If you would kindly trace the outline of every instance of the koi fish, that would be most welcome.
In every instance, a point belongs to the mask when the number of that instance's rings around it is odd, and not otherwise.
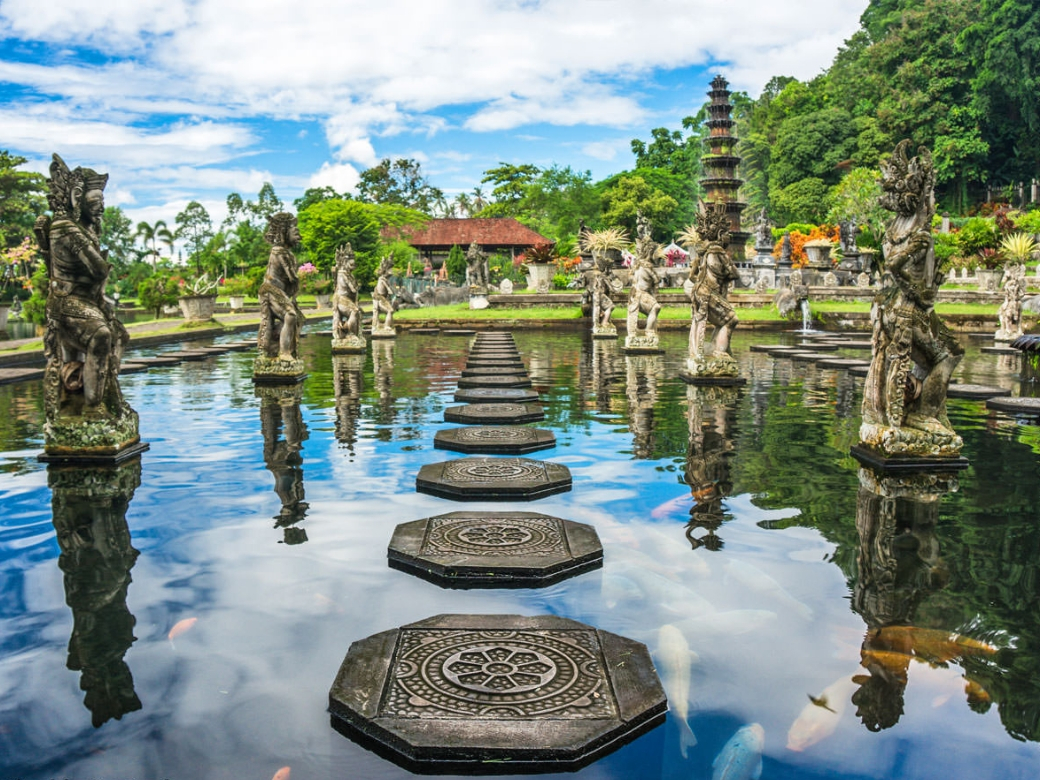
[[[764,748],[764,730],[760,724],[753,723],[740,728],[724,746],[713,762],[712,780],[759,780],[762,773],[762,752]]]
[[[171,641],[193,628],[197,621],[197,617],[193,617],[179,620],[171,629],[168,634],[168,639]]]
[[[748,588],[770,596],[791,608],[807,621],[813,617],[812,609],[796,599],[788,592],[773,578],[756,567],[743,561],[731,560],[726,568],[728,574]]]
[[[843,676],[826,688],[818,698],[827,702],[830,706],[825,708],[817,705],[813,700],[807,703],[788,731],[787,749],[799,752],[823,740],[834,732],[856,687],[855,682],[849,677]]]
[[[272,780],[290,780],[291,770],[290,766],[285,766],[281,768],[273,775]]]
[[[678,514],[684,515],[688,513],[689,507],[692,503],[692,499],[691,495],[685,494],[669,500],[652,509],[650,513],[651,518],[657,520],[663,519]]]
[[[698,656],[690,649],[685,637],[674,625],[666,624],[659,629],[658,636],[657,656],[662,668],[662,683],[666,693],[670,707],[677,716],[680,735],[680,751],[683,758],[687,758],[687,749],[697,744],[697,740],[688,723],[690,675],[690,665],[698,660]]]
[[[939,663],[944,663],[960,657],[972,656],[995,655],[999,648],[986,642],[956,633],[939,629],[924,628],[912,626],[888,626],[878,630],[872,639],[872,643],[884,643],[896,646],[905,646],[909,644],[915,655]]]

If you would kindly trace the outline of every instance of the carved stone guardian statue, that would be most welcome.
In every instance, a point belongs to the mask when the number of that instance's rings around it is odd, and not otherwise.
[[[364,353],[367,343],[362,334],[361,322],[362,316],[358,301],[359,287],[353,273],[357,261],[349,243],[338,247],[336,254],[336,287],[332,301],[333,321],[332,352],[349,354]]]
[[[1007,264],[1004,270],[1004,300],[997,312],[999,323],[999,328],[995,335],[995,341],[1002,342],[1009,342],[1023,335],[1022,318],[1022,301],[1025,290],[1025,266],[1019,263]]]
[[[474,241],[468,249],[466,256],[466,279],[469,290],[469,308],[474,309],[483,309],[488,307],[489,277],[488,257]]]
[[[933,192],[935,173],[930,151],[922,147],[915,158],[909,156],[910,140],[900,141],[889,161],[882,165],[882,205],[896,214],[885,231],[882,289],[876,294],[871,313],[873,329],[873,356],[864,387],[860,444],[853,452],[862,459],[883,465],[891,459],[916,459],[923,468],[936,458],[946,468],[966,463],[958,457],[964,441],[953,431],[946,413],[947,390],[952,373],[964,353],[933,307],[943,275],[936,268],[930,223],[935,211]]]
[[[53,216],[38,217],[34,230],[49,276],[44,350],[47,363],[44,379],[45,425],[45,452],[39,459],[47,461],[122,461],[145,450],[149,446],[140,442],[138,414],[124,401],[118,380],[121,358],[129,337],[103,293],[112,266],[107,261],[107,252],[100,248],[99,238],[108,176],[80,166],[71,171],[56,153],[50,167],[48,202]]]
[[[390,277],[393,265],[393,256],[389,255],[382,258],[378,271],[378,279],[372,294],[373,309],[372,314],[372,329],[371,334],[373,339],[396,338],[396,330],[392,324],[392,319],[396,306],[394,290],[390,282]],[[380,314],[385,315],[381,323]]]
[[[270,216],[264,238],[272,247],[264,280],[259,290],[261,320],[258,333],[258,355],[254,363],[254,382],[260,384],[290,384],[300,382],[306,376],[303,362],[298,356],[298,343],[304,320],[303,314],[296,300],[299,287],[296,259],[291,249],[300,242],[296,216],[286,212],[280,212]]]
[[[656,327],[656,322],[661,306],[657,300],[658,278],[654,260],[659,247],[651,236],[649,220],[639,213],[637,220],[636,260],[633,267],[627,314],[627,333],[623,350],[630,353],[661,353]],[[639,332],[639,313],[646,315],[644,330]]]
[[[700,235],[701,245],[696,262],[691,262],[688,280],[685,286],[691,305],[691,325],[687,363],[687,371],[679,374],[686,382],[727,384],[744,383],[739,377],[737,363],[729,352],[731,335],[738,322],[733,306],[728,301],[729,285],[738,278],[738,271],[726,249],[729,239],[729,220],[723,203],[702,204],[698,210],[696,230],[686,231]],[[705,348],[706,329],[709,324],[715,328],[714,338],[709,350]]]
[[[619,292],[624,288],[621,282],[612,272],[613,262],[608,253],[613,249],[619,250],[627,239],[624,230],[613,228],[594,232],[584,231],[580,234],[582,250],[591,254],[594,267],[583,274],[584,290],[582,308],[591,315],[591,330],[594,339],[613,339],[617,337],[617,330],[611,320],[614,304],[611,294]]]

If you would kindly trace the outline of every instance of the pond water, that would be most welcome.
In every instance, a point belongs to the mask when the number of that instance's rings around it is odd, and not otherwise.
[[[328,690],[351,641],[440,613],[555,614],[647,642],[673,705],[665,724],[572,776],[591,778],[701,778],[738,727],[758,722],[765,733],[763,778],[1034,778],[1040,765],[1040,478],[1040,429],[986,409],[980,401],[950,401],[951,416],[972,465],[953,479],[876,481],[847,454],[858,437],[861,378],[748,351],[751,341],[794,341],[793,335],[737,336],[733,345],[749,385],[736,391],[692,390],[677,379],[685,346],[683,334],[664,334],[665,356],[627,358],[613,345],[593,344],[576,332],[519,331],[514,335],[545,405],[558,447],[531,456],[565,463],[573,473],[573,491],[528,504],[486,504],[492,510],[528,509],[594,525],[604,545],[604,568],[540,590],[447,590],[386,566],[386,547],[395,524],[466,507],[414,491],[419,466],[456,456],[432,447],[465,360],[468,339],[405,335],[359,359],[331,359],[327,337],[308,336],[302,345],[310,373],[298,403],[258,399],[251,381],[251,353],[236,353],[121,378],[151,448],[137,464],[114,470],[49,471],[34,459],[42,447],[42,396],[35,382],[0,389],[0,777],[26,779],[267,778],[288,765],[294,778],[404,778],[408,773],[333,731],[326,711]],[[1018,388],[1016,361],[980,353],[971,345],[957,380]],[[688,688],[662,639],[678,636],[692,649]],[[683,709],[697,744],[680,722]]]

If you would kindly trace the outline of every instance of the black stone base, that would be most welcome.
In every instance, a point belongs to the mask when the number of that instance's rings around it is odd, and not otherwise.
[[[679,378],[687,384],[702,386],[742,386],[746,384],[746,378],[740,377],[719,377],[695,375],[685,371],[679,371]]]
[[[554,447],[556,443],[555,435],[550,430],[504,425],[489,425],[487,426],[468,426],[437,431],[434,438],[434,448],[472,454],[491,454],[520,455]]]
[[[54,454],[45,452],[37,456],[37,460],[41,462],[62,465],[117,465],[139,456],[151,447],[148,443],[140,441],[111,454],[78,453],[66,453]]]
[[[254,373],[252,380],[255,385],[273,386],[284,385],[296,385],[302,383],[309,374],[305,372],[296,375],[274,374],[258,374]]]
[[[969,464],[968,459],[961,456],[952,458],[948,457],[888,457],[861,445],[853,445],[850,450],[851,455],[862,464],[868,466],[881,473],[902,473],[926,471],[940,472],[945,471],[959,471],[967,468]]]

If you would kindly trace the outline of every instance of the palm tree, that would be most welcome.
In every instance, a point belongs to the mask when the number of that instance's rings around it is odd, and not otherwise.
[[[471,202],[472,208],[472,216],[479,215],[479,214],[487,204],[483,188],[479,186],[475,186],[472,192],[473,198]]]
[[[146,254],[151,256],[154,269],[159,255],[156,244],[160,241],[168,245],[172,255],[174,239],[164,220],[158,220],[153,224],[143,221],[138,223],[134,237],[141,239],[146,248]]]

